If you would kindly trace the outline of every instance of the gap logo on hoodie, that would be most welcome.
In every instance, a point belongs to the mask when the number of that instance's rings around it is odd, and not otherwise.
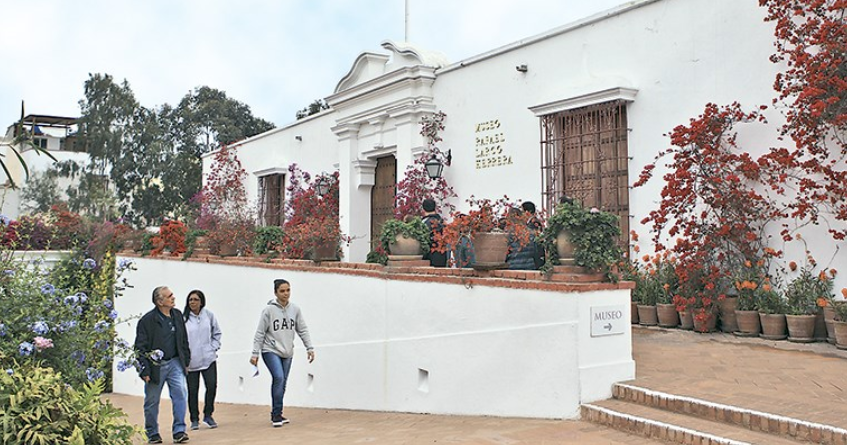
[[[282,318],[284,319],[274,319],[272,323],[272,331],[287,330],[293,330],[295,327],[295,319]]]

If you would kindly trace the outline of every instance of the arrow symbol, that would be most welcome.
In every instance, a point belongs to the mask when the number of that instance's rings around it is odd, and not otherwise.
[[[612,325],[613,324],[609,323],[608,324],[604,326],[604,330],[605,329],[608,331],[610,331],[612,327]]]

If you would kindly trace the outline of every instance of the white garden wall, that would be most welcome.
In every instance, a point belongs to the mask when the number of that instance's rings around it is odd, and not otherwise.
[[[595,291],[569,293],[534,289],[528,282],[520,288],[473,286],[414,275],[393,277],[382,272],[322,269],[284,270],[271,265],[249,267],[190,261],[136,259],[139,268],[128,277],[135,287],[115,302],[121,316],[140,315],[152,308],[152,288],[166,284],[176,293],[178,307],[183,308],[188,291],[198,287],[207,294],[208,308],[216,314],[223,329],[223,344],[218,362],[219,376],[218,401],[225,402],[270,405],[270,378],[262,363],[259,377],[252,379],[248,362],[255,328],[262,308],[272,297],[272,279],[284,278],[292,282],[292,301],[303,309],[318,356],[314,363],[308,364],[299,340],[285,401],[292,406],[403,412],[555,418],[577,418],[579,403],[610,397],[612,383],[634,378],[629,321],[629,289],[600,284]],[[620,306],[626,327],[621,334],[592,338],[589,328],[591,307]],[[114,392],[143,395],[143,383],[132,370],[114,375]],[[119,325],[119,334],[131,342],[135,336],[135,320]]]

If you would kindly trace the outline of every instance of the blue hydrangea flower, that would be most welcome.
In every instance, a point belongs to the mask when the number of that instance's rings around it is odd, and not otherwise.
[[[94,325],[94,329],[95,331],[100,333],[104,332],[109,328],[110,324],[106,321],[99,321]]]
[[[106,340],[97,340],[99,341],[95,342],[94,347],[96,349],[101,349],[106,350],[110,348],[110,342]]]
[[[132,367],[131,364],[128,363],[124,360],[119,360],[116,366],[119,372],[123,372]]]
[[[125,340],[119,340],[116,345],[118,347],[124,349],[126,349],[130,347],[130,344]]]
[[[94,259],[88,258],[83,261],[82,266],[84,269],[91,270],[95,268],[96,266],[96,262]]]
[[[48,283],[41,286],[41,292],[44,294],[48,295],[52,295],[55,291],[55,287],[51,284]]]
[[[80,363],[80,365],[84,362],[86,357],[84,352],[82,351],[77,351],[79,350],[75,351],[70,354],[70,358],[76,360],[79,365]]]
[[[74,312],[77,314],[75,315],[82,315],[83,311],[83,307],[81,306],[77,306],[74,308]]]
[[[8,225],[12,220],[8,217],[4,215],[0,215],[0,223],[2,223],[4,225]]]
[[[69,295],[64,298],[64,303],[68,305],[74,305],[78,303],[79,302],[79,298],[75,295]]]
[[[163,351],[156,349],[157,350],[153,350],[150,354],[150,358],[154,361],[158,361],[162,359],[164,355]]]
[[[2,337],[6,335],[6,333],[7,333],[5,324],[1,323],[0,324],[0,337]]]
[[[113,306],[112,302],[108,299],[104,299],[103,301],[103,305],[107,308],[112,308]]]
[[[62,322],[60,326],[63,331],[67,331],[77,326],[77,321],[73,320],[68,320],[63,322]]]
[[[6,370],[6,373],[11,376],[12,375],[14,374],[14,371],[10,368]]]
[[[80,303],[84,303],[86,302],[88,297],[86,293],[82,292],[78,292],[78,293],[74,295],[77,297]]]
[[[36,334],[39,335],[43,335],[49,332],[49,327],[47,323],[43,321],[38,321],[30,325],[30,329]]]
[[[119,270],[123,270],[127,269],[133,265],[135,263],[130,259],[121,258],[118,262],[117,266]]]
[[[2,273],[7,276],[11,276],[15,274],[15,271],[11,269],[7,269]]]
[[[116,310],[114,309],[112,309],[109,314],[109,317],[113,320],[115,320],[118,316],[118,314]]]
[[[22,342],[19,346],[19,353],[20,355],[25,357],[31,355],[34,350],[34,346],[32,343],[28,342]]]
[[[86,375],[88,380],[92,382],[97,380],[103,377],[105,374],[101,371],[94,368],[87,368],[86,371]]]

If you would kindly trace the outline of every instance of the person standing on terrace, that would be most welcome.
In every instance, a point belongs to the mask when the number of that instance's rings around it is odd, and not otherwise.
[[[442,252],[433,251],[432,249],[436,246],[436,234],[441,234],[444,225],[442,217],[436,211],[436,202],[432,199],[428,198],[423,200],[422,205],[424,213],[423,221],[430,230],[430,251],[424,253],[424,259],[429,259],[431,267],[446,267],[447,263],[447,254]]]
[[[254,342],[250,362],[253,366],[257,365],[260,354],[272,377],[271,395],[272,399],[271,420],[273,427],[280,427],[289,422],[287,418],[283,416],[283,401],[288,377],[293,358],[294,338],[296,333],[300,338],[307,350],[307,355],[309,363],[313,362],[315,355],[306,323],[299,308],[290,301],[290,283],[283,279],[276,279],[274,283],[275,298],[269,302],[262,312],[257,329],[254,336]]]

